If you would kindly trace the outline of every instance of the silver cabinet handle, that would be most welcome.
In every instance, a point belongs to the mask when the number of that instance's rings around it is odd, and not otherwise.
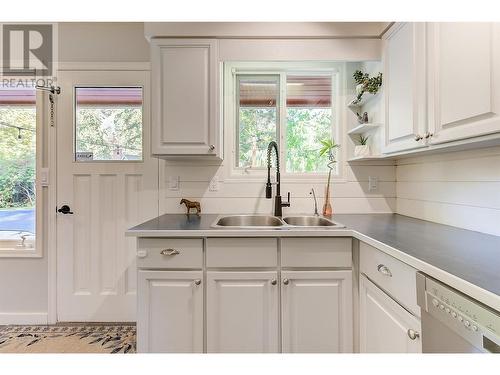
[[[415,136],[415,141],[419,141],[424,138],[422,137],[424,136],[422,136],[418,134],[416,135]]]
[[[424,136],[425,139],[427,139],[433,136],[433,133],[429,132],[426,132]]]
[[[272,279],[271,282],[272,285],[277,285],[277,280],[276,279]]]
[[[160,252],[161,255],[170,256],[180,254],[180,252],[179,251],[175,249],[169,248],[170,249],[165,249]]]
[[[283,283],[284,285],[288,285],[289,284],[289,280],[290,279],[287,278],[283,279]]]
[[[378,271],[382,274],[389,277],[392,277],[392,274],[388,267],[382,264],[379,264],[377,268]]]
[[[408,336],[411,340],[415,340],[420,337],[420,336],[419,332],[416,331],[412,329],[408,329],[407,332]]]
[[[209,147],[210,151],[214,151],[215,149],[215,145],[210,145]]]
[[[198,286],[201,284],[201,279],[196,279],[195,281],[194,279],[194,283],[197,287]]]

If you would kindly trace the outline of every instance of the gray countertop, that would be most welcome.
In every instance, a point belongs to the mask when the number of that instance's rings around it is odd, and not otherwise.
[[[360,234],[359,239],[364,240],[369,239],[372,245],[382,244],[381,251],[386,247],[397,250],[404,255],[400,260],[414,259],[443,271],[495,295],[500,297],[500,237],[434,223],[395,214],[342,214],[334,216],[334,220],[344,224],[347,230],[334,230],[294,231],[266,230],[262,235],[279,237],[286,235],[340,236]],[[210,228],[218,215],[189,216],[180,214],[166,214],[130,229],[126,234],[130,236],[147,237],[156,232],[167,238],[170,233],[184,237],[196,236],[201,237],[222,235],[219,229]],[[256,231],[235,230],[231,232],[243,236],[257,236]]]
[[[369,214],[367,215],[337,215],[335,219],[352,229],[386,245],[396,249],[479,287],[500,296],[500,237],[439,224],[395,214]]]

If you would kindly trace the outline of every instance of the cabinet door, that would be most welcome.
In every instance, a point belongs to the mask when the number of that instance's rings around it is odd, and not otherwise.
[[[283,271],[281,284],[282,304],[282,346],[283,352],[296,353],[352,353],[353,349],[352,271]]]
[[[426,146],[426,138],[418,139],[424,136],[427,130],[425,67],[425,24],[419,23],[397,23],[384,35],[384,78],[385,108],[385,138],[384,153],[392,153]]]
[[[192,353],[203,353],[203,287],[201,271],[138,271],[138,309],[137,332],[137,344],[138,352]]]
[[[360,277],[360,352],[365,353],[421,353],[421,337],[417,337],[412,340],[409,331],[411,329],[420,334],[420,321],[397,303],[362,274]]]
[[[152,129],[152,146],[153,154],[171,156],[194,156],[221,157],[221,151],[222,145],[219,140],[221,133],[218,127],[218,48],[217,39],[164,39],[153,39],[151,43],[152,59]]]
[[[429,112],[430,122],[433,127],[432,143],[440,143],[500,132],[500,107],[499,103],[500,95],[500,45],[499,25],[492,23],[470,23],[450,22],[451,23],[430,23],[428,37],[429,43]]]
[[[231,272],[207,272],[207,351],[213,353],[246,352],[261,353],[278,352],[278,297],[277,272]]]

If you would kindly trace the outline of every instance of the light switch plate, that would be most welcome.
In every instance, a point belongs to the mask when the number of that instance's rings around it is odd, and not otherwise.
[[[368,189],[370,191],[376,191],[378,188],[378,177],[375,177],[369,176],[369,180]]]
[[[218,191],[219,189],[219,181],[218,176],[214,176],[211,180],[209,186],[209,191]]]
[[[179,189],[180,182],[178,181],[180,180],[179,176],[170,176],[169,181],[169,190],[174,191],[178,191]]]
[[[49,175],[50,177],[49,168],[41,168],[40,173],[40,182],[42,187],[46,187],[49,186],[50,182]]]

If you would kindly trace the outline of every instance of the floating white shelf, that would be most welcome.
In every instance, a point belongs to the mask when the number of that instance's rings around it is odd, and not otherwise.
[[[363,106],[368,102],[373,99],[376,95],[365,92],[360,100],[357,100],[357,98],[354,98],[348,105],[349,108],[354,112],[356,112],[359,108]]]
[[[353,157],[348,159],[347,161],[350,162],[365,161],[384,160],[390,160],[390,157],[388,157],[384,155],[370,155],[372,156]]]
[[[377,123],[365,123],[359,125],[347,132],[348,135],[352,135],[363,134],[372,131],[376,129],[381,125]]]

